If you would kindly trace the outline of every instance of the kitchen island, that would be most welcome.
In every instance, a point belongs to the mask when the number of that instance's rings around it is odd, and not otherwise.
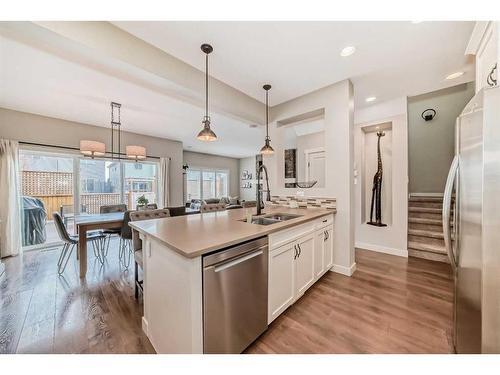
[[[265,241],[265,251],[260,251],[260,255],[265,257],[265,273],[263,277],[267,293],[257,302],[265,307],[266,326],[294,302],[320,277],[333,266],[333,230],[335,210],[314,208],[294,209],[283,207],[266,207],[262,216],[281,216],[287,219],[262,225],[244,222],[247,208],[151,220],[131,223],[131,227],[139,233],[142,240],[144,271],[144,306],[143,329],[158,353],[195,353],[212,352],[204,347],[204,307],[207,303],[204,293],[204,260],[216,253],[254,242]]]

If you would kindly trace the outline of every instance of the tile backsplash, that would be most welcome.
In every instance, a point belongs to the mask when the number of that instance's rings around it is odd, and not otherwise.
[[[336,209],[336,198],[314,197],[288,196],[271,196],[271,205],[282,206],[290,206],[291,201],[297,202],[299,207],[307,208],[311,207],[331,209]]]

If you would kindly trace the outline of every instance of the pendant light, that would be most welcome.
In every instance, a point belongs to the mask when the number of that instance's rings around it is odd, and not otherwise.
[[[265,145],[261,148],[260,153],[264,155],[270,155],[274,153],[274,149],[271,147],[270,143],[270,139],[268,131],[268,126],[269,116],[268,114],[269,110],[268,97],[268,93],[271,88],[271,85],[267,84],[263,86],[263,88],[266,92],[266,130]]]
[[[213,51],[213,47],[208,44],[202,44],[201,49],[206,55],[206,61],[205,90],[205,96],[206,101],[205,110],[205,115],[202,121],[203,126],[204,126],[202,130],[198,133],[197,139],[201,141],[209,142],[217,140],[216,134],[211,130],[210,125],[210,117],[208,111],[208,86],[209,82],[208,67],[208,55]]]

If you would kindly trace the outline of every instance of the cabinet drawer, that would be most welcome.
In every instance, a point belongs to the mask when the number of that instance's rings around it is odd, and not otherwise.
[[[333,225],[334,221],[334,219],[333,214],[331,215],[325,216],[320,218],[315,221],[315,229],[319,229],[324,227],[326,226]]]
[[[278,232],[270,234],[268,238],[269,238],[269,247],[271,251],[279,247],[296,240],[299,238],[311,233],[315,230],[316,221],[311,221],[306,223],[295,226],[291,228],[282,230]]]

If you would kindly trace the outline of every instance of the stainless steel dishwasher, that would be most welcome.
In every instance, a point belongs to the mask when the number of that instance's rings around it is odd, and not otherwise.
[[[266,236],[203,257],[203,299],[204,353],[240,353],[267,329],[268,281],[268,241]]]

